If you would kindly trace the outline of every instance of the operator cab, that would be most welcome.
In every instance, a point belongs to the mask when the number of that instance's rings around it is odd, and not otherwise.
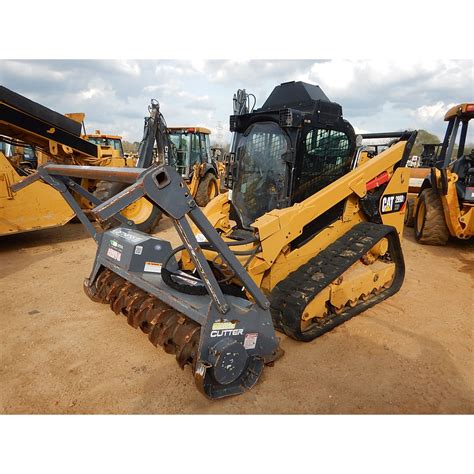
[[[34,147],[8,137],[1,136],[0,139],[0,150],[15,169],[20,176],[26,176],[38,168],[38,158]]]
[[[187,180],[191,178],[195,164],[211,163],[210,129],[202,127],[168,127],[170,139],[176,150],[176,168],[178,172],[183,178]]]
[[[101,134],[100,130],[96,130],[96,134],[85,135],[84,138],[88,141],[98,146],[105,148],[110,148],[114,155],[117,155],[122,158],[124,157],[124,153],[123,148],[121,137],[103,134]]]
[[[353,127],[342,116],[342,109],[340,105],[330,101],[319,86],[293,81],[276,87],[261,108],[247,114],[230,116],[230,130],[237,133],[237,139],[233,169],[232,195],[233,211],[231,215],[241,227],[248,230],[257,218],[274,209],[284,208],[304,200],[322,189],[350,171],[356,144],[356,137]],[[343,211],[344,202],[327,212],[328,220],[336,220]]]
[[[420,167],[430,167],[434,166],[439,156],[441,150],[442,144],[433,144],[422,144],[423,149],[420,158]]]
[[[472,127],[469,129],[469,124],[474,115],[474,103],[465,103],[453,107],[447,112],[444,119],[448,124],[443,142],[441,145],[441,150],[436,165],[439,169],[448,168],[459,176],[456,184],[457,195],[460,201],[474,203],[474,151],[471,146],[474,142],[474,135]]]

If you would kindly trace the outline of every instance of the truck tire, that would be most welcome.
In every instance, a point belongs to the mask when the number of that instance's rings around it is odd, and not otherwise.
[[[416,209],[414,227],[416,240],[422,244],[435,245],[446,245],[450,234],[445,222],[443,209],[441,200],[433,188],[426,188],[421,193],[419,197]]]
[[[217,180],[215,176],[209,171],[201,180],[198,187],[195,198],[196,203],[201,207],[205,207],[211,200],[219,194],[219,189]]]
[[[405,215],[404,221],[404,225],[408,227],[414,227],[415,213],[415,200],[413,197],[409,197],[407,201]]]
[[[146,198],[142,198],[126,208],[122,211],[122,215],[135,223],[137,230],[146,233],[151,233],[162,217],[162,213],[160,209],[151,203]],[[99,181],[93,194],[96,197],[102,201],[104,201],[117,194],[127,187],[127,185],[122,183],[116,183],[105,181]]]

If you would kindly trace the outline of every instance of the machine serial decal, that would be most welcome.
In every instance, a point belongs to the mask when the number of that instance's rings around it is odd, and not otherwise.
[[[401,194],[383,195],[381,202],[381,213],[384,214],[390,213],[397,212],[401,211],[406,201],[406,193]]]

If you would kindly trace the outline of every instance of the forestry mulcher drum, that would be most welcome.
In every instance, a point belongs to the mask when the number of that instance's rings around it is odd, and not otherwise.
[[[216,197],[202,210],[197,206],[186,185],[172,167],[154,164],[149,168],[97,168],[48,164],[15,186],[15,192],[39,179],[59,190],[99,246],[91,274],[84,284],[85,293],[94,301],[109,304],[114,312],[123,314],[131,326],[142,330],[153,344],[174,355],[180,367],[191,366],[198,389],[211,400],[241,393],[255,385],[265,365],[273,363],[281,354],[275,329],[297,340],[310,341],[398,291],[404,278],[404,263],[400,244],[410,172],[405,166],[417,132],[389,133],[378,136],[392,139],[388,148],[374,156],[357,146],[353,128],[342,116],[341,107],[328,99],[318,86],[293,81],[276,87],[262,107],[249,113],[231,117],[231,128],[236,137],[232,151],[230,192]],[[143,196],[159,207],[172,221],[183,244],[173,249],[168,241],[137,231],[119,212]],[[125,190],[104,202],[92,197],[72,179],[79,177],[104,180],[131,184]],[[99,221],[115,224],[115,228],[98,232],[78,206],[70,191],[83,195],[97,206],[92,211]]]

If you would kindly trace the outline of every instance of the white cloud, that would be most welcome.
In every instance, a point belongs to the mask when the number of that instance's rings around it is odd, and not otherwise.
[[[10,60],[4,60],[2,63],[3,74],[9,73],[11,74],[29,78],[33,80],[40,77],[43,79],[47,79],[53,81],[57,81],[64,80],[67,75],[65,72],[56,70],[47,63],[43,61],[33,62],[29,62]]]
[[[151,98],[158,99],[168,124],[194,124],[216,129],[218,122],[222,122],[226,135],[232,107],[232,97],[237,89],[244,88],[257,96],[257,107],[261,106],[274,86],[290,80],[303,80],[320,85],[329,98],[340,103],[346,117],[356,129],[366,131],[399,130],[409,128],[424,128],[439,135],[444,128],[443,115],[451,104],[471,100],[474,92],[473,75],[474,61],[409,59],[400,58],[396,60],[255,60],[103,61],[62,60],[56,61],[0,61],[0,83],[61,113],[79,111],[86,112],[86,126],[110,132],[123,131],[127,140],[137,140],[141,138],[144,117]]]
[[[90,89],[83,91],[80,92],[81,97],[87,100],[100,97],[104,95],[103,91],[97,88],[90,88]]]
[[[434,104],[430,105],[424,105],[417,108],[413,111],[411,111],[411,115],[412,115],[418,120],[425,123],[433,121],[442,121],[447,111],[456,104],[452,103],[450,104],[446,104],[442,101],[439,101]]]
[[[133,61],[123,60],[118,60],[117,62],[116,60],[117,68],[117,69],[129,75],[134,76],[139,76],[141,71],[140,67],[137,62]]]

